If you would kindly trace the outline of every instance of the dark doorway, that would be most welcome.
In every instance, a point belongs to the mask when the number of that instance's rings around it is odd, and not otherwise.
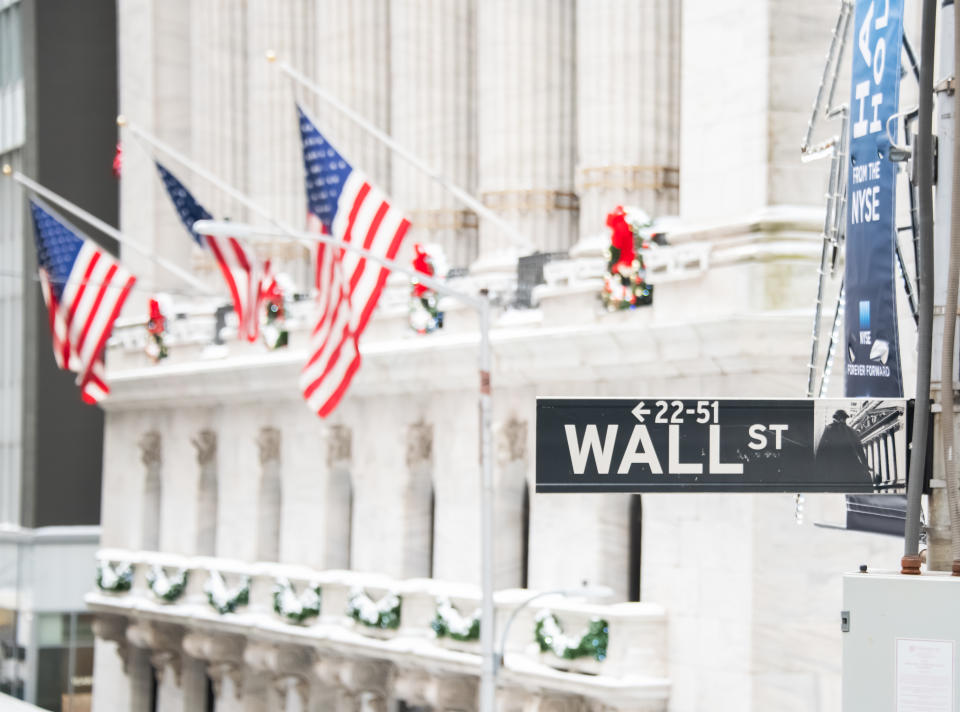
[[[629,560],[628,601],[640,601],[641,591],[641,560],[642,526],[642,504],[640,495],[634,494],[630,496],[629,515]]]

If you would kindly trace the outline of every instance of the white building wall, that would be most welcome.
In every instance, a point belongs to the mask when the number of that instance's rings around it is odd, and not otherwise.
[[[22,451],[23,365],[23,290],[34,288],[34,282],[19,275],[24,263],[22,237],[24,233],[23,225],[22,194],[18,186],[11,180],[2,180],[0,186],[0,262],[10,274],[0,277],[0,322],[3,326],[3,335],[0,339],[0,522],[18,524],[20,520]],[[18,150],[0,156],[0,163],[9,163],[15,168],[19,168],[20,158]]]

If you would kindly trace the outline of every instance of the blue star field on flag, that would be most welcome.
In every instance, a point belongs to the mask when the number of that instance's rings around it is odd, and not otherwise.
[[[35,227],[35,238],[39,266],[48,273],[51,284],[51,289],[59,300],[83,242],[73,231],[44,209],[35,200],[30,200],[30,206]]]
[[[299,124],[303,147],[308,208],[321,222],[328,233],[332,232],[332,223],[336,214],[338,202],[346,180],[353,169],[336,150],[320,133],[298,104]]]
[[[203,240],[193,229],[194,222],[201,220],[209,220],[213,217],[203,208],[177,178],[172,175],[166,168],[157,162],[156,166],[169,195],[181,220],[193,238],[199,245],[204,246]]]

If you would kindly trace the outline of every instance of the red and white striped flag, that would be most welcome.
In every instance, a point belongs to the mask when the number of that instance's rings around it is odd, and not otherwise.
[[[117,260],[91,240],[83,237],[58,216],[32,198],[30,204],[34,224],[41,289],[47,308],[55,358],[59,368],[76,372],[83,399],[90,404],[100,401],[110,392],[104,378],[103,351],[115,320],[136,280]]]
[[[374,310],[389,271],[354,252],[330,245],[318,244],[316,276],[318,319],[311,335],[307,362],[301,374],[300,385],[309,406],[322,417],[329,415],[340,401],[360,365],[359,340]],[[298,107],[305,168],[308,211],[308,228],[360,246],[384,258],[394,259],[410,224],[400,210],[392,206],[386,196],[371,184],[362,171],[352,168],[320,133],[302,109]]]
[[[230,292],[239,324],[239,336],[253,342],[258,339],[261,284],[264,270],[254,252],[241,241],[231,237],[220,237],[198,234],[193,229],[193,224],[199,220],[210,220],[211,216],[196,200],[180,181],[161,164],[156,163],[159,174],[181,220],[197,244],[210,250],[218,265]]]

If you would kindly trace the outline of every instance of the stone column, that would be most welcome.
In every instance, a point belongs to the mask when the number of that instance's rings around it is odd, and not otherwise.
[[[282,494],[281,489],[281,466],[280,457],[281,435],[278,429],[271,427],[265,427],[260,430],[257,440],[261,470],[258,486],[256,530],[256,557],[258,561],[279,561]]]
[[[340,679],[340,667],[346,661],[335,656],[320,654],[313,664],[312,669],[314,680],[310,689],[309,712],[328,712],[332,710],[351,712],[355,709],[356,703],[352,695],[344,687]]]
[[[246,0],[246,10],[248,102],[249,117],[246,147],[249,195],[272,215],[296,227],[303,227],[306,213],[303,159],[295,103],[310,98],[278,70],[277,66],[265,62],[263,51],[268,48],[274,50],[278,59],[286,61],[309,76],[313,76],[316,63],[318,21],[316,3],[311,0],[295,0],[279,3],[268,0]],[[301,290],[310,284],[312,272],[308,249],[293,241],[272,242],[263,252],[269,252],[274,268],[290,275]]]
[[[390,0],[390,39],[392,84],[390,122],[393,137],[445,177],[471,193],[476,192],[476,95],[475,0]],[[412,222],[412,233],[406,238],[403,256],[411,255],[413,242],[440,244],[450,267],[466,267],[477,257],[477,216],[434,181],[398,157],[393,162],[393,196],[406,210]]]
[[[309,690],[309,672],[313,662],[313,652],[306,647],[294,645],[278,645],[261,642],[251,642],[246,647],[243,655],[247,671],[244,678],[251,680],[253,686],[249,691],[252,703],[244,709],[252,712],[261,710],[268,712],[275,710],[289,710],[291,706],[304,710],[308,704]],[[248,689],[244,689],[244,698],[248,696]]]
[[[568,498],[531,498],[529,553],[529,587],[536,589],[546,589],[575,586],[583,579],[597,585],[607,585],[614,589],[617,600],[626,600],[628,592],[629,562],[630,500],[627,494],[594,494]],[[583,522],[594,522],[586,527]]]
[[[427,700],[431,707],[439,712],[473,712],[477,709],[478,701],[478,678],[470,676],[447,676],[434,678],[427,687]]]
[[[142,506],[140,546],[143,550],[152,551],[159,551],[162,492],[162,461],[161,438],[160,433],[156,431],[148,431],[140,440],[141,460],[145,469],[141,502]]]
[[[199,631],[192,631],[183,636],[182,647],[186,654],[206,664],[206,671],[213,683],[215,700],[213,712],[234,712],[239,709],[239,702],[242,698],[244,679],[244,650],[247,640],[241,635],[204,633]]]
[[[121,709],[134,709],[130,671],[130,651],[126,636],[127,618],[120,616],[98,614],[93,621],[93,631],[95,635],[94,676],[94,683],[97,693],[94,697],[93,712],[110,712]]]
[[[577,191],[580,198],[580,233],[582,237],[605,231],[604,217],[618,204],[640,207],[652,216],[677,213],[678,189],[680,98],[680,3],[669,0],[655,0],[640,3],[629,0],[601,0],[577,5],[576,19],[577,65]]]
[[[358,0],[346,3],[335,0],[320,0],[316,3],[315,76],[319,85],[385,132],[390,133],[390,0]],[[390,194],[392,158],[388,149],[345,117],[313,100],[308,92],[302,95],[308,110],[312,110],[319,129],[350,164],[366,173],[379,188]]]
[[[248,153],[247,148],[250,98],[248,88],[248,63],[264,61],[259,57],[251,57],[247,50],[248,39],[244,4],[221,0],[214,0],[204,3],[187,3],[184,13],[189,24],[189,76],[185,78],[192,99],[184,114],[191,127],[189,152],[197,163],[245,194],[248,189]],[[189,188],[199,201],[217,219],[229,219],[245,222],[248,217],[246,209],[227,194],[203,180],[185,174]],[[216,269],[214,261],[204,252],[200,252],[206,268]]]
[[[324,569],[350,569],[351,518],[353,494],[351,473],[352,467],[352,434],[349,428],[341,425],[335,425],[330,427],[327,433],[327,481],[324,513],[326,520],[324,535],[325,556],[323,562]]]
[[[198,555],[213,556],[216,552],[217,528],[219,509],[219,496],[217,462],[217,436],[213,430],[202,430],[191,441],[196,449],[197,461],[200,471],[199,479],[196,530],[197,534],[196,551]]]
[[[191,144],[190,108],[191,102],[190,3],[186,0],[133,0],[117,5],[118,32],[119,108],[129,119],[180,150],[189,151]],[[130,136],[124,146],[123,179],[120,183],[120,227],[125,234],[154,253],[184,266],[189,266],[194,243],[184,230],[159,180],[151,157]],[[139,279],[138,286],[148,290],[182,289],[181,280],[136,251],[121,248],[122,261]],[[130,300],[130,309],[143,310],[139,300]],[[202,23],[196,30],[209,33],[210,25]]]
[[[392,667],[388,662],[366,660],[350,660],[342,662],[339,667],[339,680],[344,689],[352,696],[357,712],[386,712],[388,699],[388,689],[392,673]]]
[[[576,240],[578,203],[574,190],[574,163],[576,154],[574,0],[485,0],[477,4],[478,120],[478,183],[483,201],[529,237],[535,247],[542,251],[565,251]],[[480,263],[478,269],[491,262],[514,266],[495,257],[511,245],[505,235],[494,225],[480,224]]]
[[[193,712],[204,707],[206,691],[206,665],[201,661],[187,656],[180,650],[153,651],[150,657],[158,683],[157,698],[157,712]]]
[[[428,577],[432,576],[433,494],[433,426],[421,420],[408,427],[406,461],[408,476],[403,498],[404,532],[402,559],[402,576],[407,578]]]
[[[528,462],[527,453],[527,422],[512,417],[505,422],[497,424],[495,435],[496,454],[495,489],[496,504],[494,534],[495,540],[495,557],[494,586],[496,590],[521,587],[525,564],[524,521],[524,499],[526,494]]]
[[[126,632],[127,639],[139,657],[145,657],[154,670],[139,671],[138,674],[157,678],[157,707],[159,712],[179,712],[185,708],[181,688],[183,628],[170,624],[145,621],[139,621],[128,625]]]
[[[774,206],[815,206],[822,209],[827,167],[823,162],[804,164],[799,160],[798,143],[805,129],[838,10],[833,2],[790,3],[785,0],[743,0],[736,5],[715,3],[708,0],[685,0],[681,25],[682,51],[680,213],[686,219],[703,221],[741,217]]]

